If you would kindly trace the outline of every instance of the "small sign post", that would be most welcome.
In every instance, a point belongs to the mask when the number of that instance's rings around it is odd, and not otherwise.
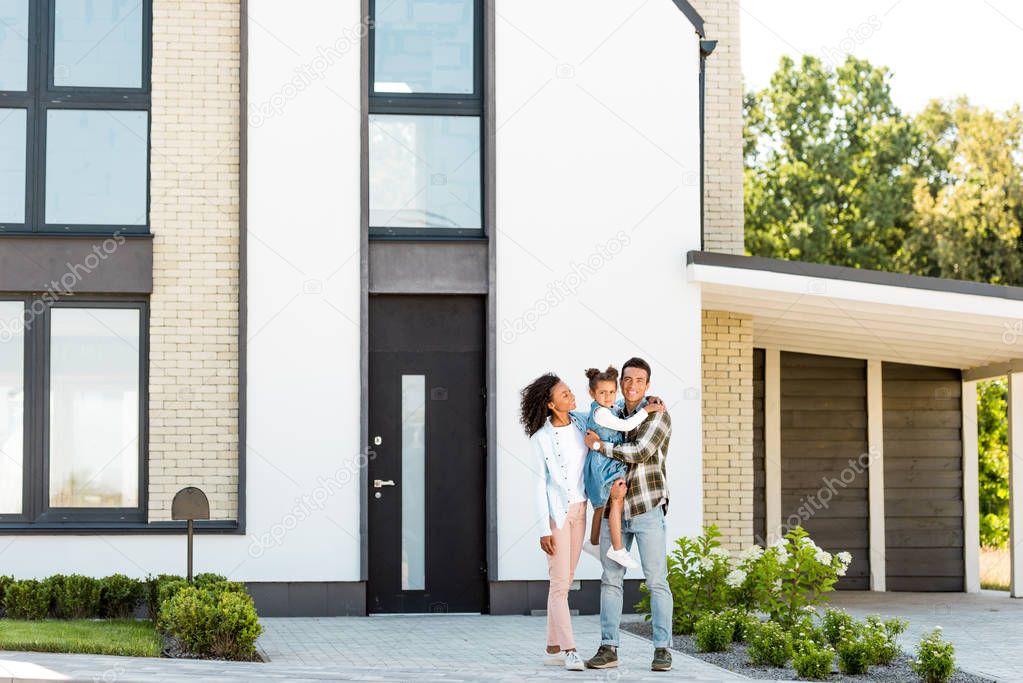
[[[179,491],[172,500],[171,520],[187,522],[187,580],[191,583],[193,579],[193,548],[194,520],[208,520],[210,516],[208,499],[201,489],[194,487],[186,487]]]

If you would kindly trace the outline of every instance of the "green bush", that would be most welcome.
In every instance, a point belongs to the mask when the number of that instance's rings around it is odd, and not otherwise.
[[[765,622],[754,628],[747,636],[748,653],[753,664],[765,664],[776,667],[783,667],[793,657],[793,648],[791,636],[780,624],[773,622]]]
[[[65,576],[58,588],[54,600],[57,612],[61,618],[70,619],[81,619],[93,617],[99,612],[101,585],[99,580],[89,577],[78,575]]]
[[[951,643],[943,640],[941,636],[941,627],[936,627],[932,632],[924,637],[918,645],[915,661],[912,666],[915,673],[926,683],[944,683],[950,679],[955,669],[954,647]]]
[[[2,617],[5,612],[4,604],[6,589],[14,580],[13,576],[0,575],[0,615]]]
[[[113,618],[127,618],[133,616],[135,610],[142,600],[144,595],[144,584],[140,581],[121,574],[115,574],[101,579],[101,613],[105,616]]]
[[[733,642],[744,642],[748,634],[760,624],[760,619],[755,615],[740,609],[732,608],[723,612],[731,619],[733,627]]]
[[[673,633],[692,634],[697,618],[704,613],[722,611],[730,605],[732,595],[735,590],[727,579],[731,571],[731,561],[728,551],[723,548],[719,540],[720,533],[715,525],[705,528],[705,533],[694,539],[684,537],[676,540],[676,547],[668,557],[668,583],[674,600],[673,621]],[[646,594],[636,606],[637,611],[650,619],[651,609],[650,596],[644,583],[640,587]]]
[[[59,616],[56,601],[62,590],[66,576],[59,574],[55,574],[39,580],[46,586],[50,600],[49,609],[49,615],[55,616]]]
[[[826,609],[822,619],[821,628],[827,641],[833,648],[837,648],[840,642],[855,631],[856,625],[855,619],[845,611],[840,609],[832,609]]]
[[[842,673],[850,675],[858,675],[865,674],[873,660],[873,652],[871,643],[862,633],[858,633],[841,641],[837,649],[839,669]]]
[[[694,640],[697,649],[702,652],[718,652],[726,650],[733,639],[735,623],[734,617],[725,611],[718,613],[706,613],[696,621],[694,631]]]
[[[162,601],[160,593],[162,587],[171,582],[178,582],[185,583],[184,577],[177,575],[161,574],[156,576],[148,575],[145,581],[145,602],[149,616],[155,623],[158,619],[159,607]]]
[[[159,626],[164,631],[179,640],[186,649],[197,656],[208,656],[231,659],[252,659],[255,651],[255,642],[262,631],[252,599],[248,595],[229,590],[218,593],[193,586],[187,586],[179,590],[161,606]]]
[[[826,679],[831,673],[835,655],[835,651],[829,644],[822,644],[810,639],[796,641],[794,646],[793,665],[797,674],[802,678],[821,680]]]
[[[43,619],[48,616],[50,609],[50,597],[48,584],[40,581],[29,579],[30,580],[12,581],[7,587],[5,593],[5,604],[7,616],[16,619]]]
[[[871,659],[871,664],[890,665],[902,651],[897,643],[897,637],[906,630],[908,623],[904,620],[895,618],[882,621],[879,616],[868,616],[862,626],[863,636],[870,645]]]
[[[218,574],[210,573],[199,573],[194,576],[193,581],[193,585],[199,588],[207,588],[214,584],[223,583],[227,581],[226,577]]]

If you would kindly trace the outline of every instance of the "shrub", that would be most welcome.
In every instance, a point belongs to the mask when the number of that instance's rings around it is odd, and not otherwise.
[[[58,613],[62,618],[73,619],[79,619],[88,618],[98,614],[100,602],[101,584],[97,579],[79,575],[71,575],[64,578],[57,590],[54,600]]]
[[[827,641],[833,648],[837,648],[838,644],[848,635],[854,632],[856,625],[854,618],[844,610],[830,608],[826,610],[822,619],[821,628]]]
[[[0,617],[5,613],[4,604],[6,589],[14,580],[12,576],[0,575]]]
[[[198,588],[207,588],[214,584],[223,583],[227,581],[226,577],[218,574],[210,573],[199,573],[194,576],[192,584]]]
[[[747,637],[748,651],[752,664],[765,664],[777,667],[782,667],[792,658],[793,652],[792,640],[790,635],[780,624],[773,622],[764,622],[755,628]]]
[[[720,612],[730,605],[735,577],[729,578],[732,570],[729,552],[720,546],[720,533],[715,525],[705,528],[704,534],[694,539],[684,537],[676,540],[676,547],[668,557],[668,583],[674,599],[673,622],[673,633],[692,634],[697,617],[708,612]],[[650,597],[645,585],[640,587],[647,593],[636,606],[637,611],[646,615],[648,621],[651,613]]]
[[[954,648],[952,643],[943,640],[941,636],[941,627],[936,627],[933,631],[924,637],[918,645],[915,661],[912,666],[915,673],[926,683],[944,683],[949,680],[955,670]]]
[[[733,628],[733,642],[744,642],[748,634],[760,624],[760,620],[757,616],[740,609],[732,608],[723,612],[731,619]]]
[[[797,674],[802,678],[821,680],[826,679],[831,672],[835,655],[835,651],[830,645],[817,643],[813,640],[807,639],[798,641],[794,644],[793,665]]]
[[[156,622],[158,618],[159,609],[162,599],[160,593],[163,586],[171,582],[178,582],[185,583],[184,577],[177,575],[161,574],[156,576],[148,575],[145,581],[145,600],[150,619]]]
[[[50,609],[50,598],[48,586],[43,581],[31,580],[12,581],[7,587],[5,593],[5,603],[7,616],[16,619],[43,619],[47,617]]]
[[[49,615],[58,616],[58,607],[56,603],[58,597],[62,591],[66,576],[59,574],[55,574],[40,580],[46,587],[50,599],[48,611]]]
[[[197,656],[209,656],[232,659],[251,659],[255,651],[255,642],[262,631],[252,599],[248,595],[229,590],[217,593],[192,586],[187,586],[180,589],[160,607],[160,628],[180,641],[185,648]]]
[[[834,555],[818,547],[801,527],[795,527],[764,551],[748,550],[737,570],[745,578],[739,591],[755,610],[766,612],[772,620],[790,629],[809,608],[822,602],[825,594],[833,590],[837,579],[845,574],[852,556],[845,552]]]
[[[871,664],[890,665],[901,652],[901,648],[897,645],[897,637],[906,630],[908,623],[904,620],[895,618],[882,621],[879,616],[868,616],[862,626],[864,639],[870,644]]]
[[[735,623],[734,617],[726,612],[706,613],[695,622],[695,635],[694,639],[697,649],[702,652],[718,652],[726,650],[733,638]]]
[[[838,656],[839,670],[843,673],[851,675],[858,675],[866,673],[873,657],[871,644],[867,638],[863,637],[863,633],[858,633],[852,637],[848,637],[840,642],[837,650]]]
[[[136,608],[143,599],[144,586],[141,581],[133,579],[121,574],[115,574],[101,579],[101,611],[104,616],[115,618],[126,618],[132,616]]]

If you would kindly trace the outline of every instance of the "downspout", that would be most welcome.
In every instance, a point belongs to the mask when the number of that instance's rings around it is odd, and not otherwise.
[[[714,50],[717,44],[717,40],[700,40],[699,96],[699,134],[700,156],[700,251],[705,250],[705,227],[704,223],[705,201],[705,103],[706,77],[706,59]]]

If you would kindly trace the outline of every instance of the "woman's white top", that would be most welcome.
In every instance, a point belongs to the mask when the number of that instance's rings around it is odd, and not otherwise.
[[[587,417],[587,413],[570,413],[570,424],[563,427],[554,427],[549,420],[530,438],[536,475],[532,511],[534,528],[539,537],[550,535],[549,519],[553,519],[558,529],[563,526],[570,504],[586,501],[583,475],[585,462],[588,451],[584,439]]]

